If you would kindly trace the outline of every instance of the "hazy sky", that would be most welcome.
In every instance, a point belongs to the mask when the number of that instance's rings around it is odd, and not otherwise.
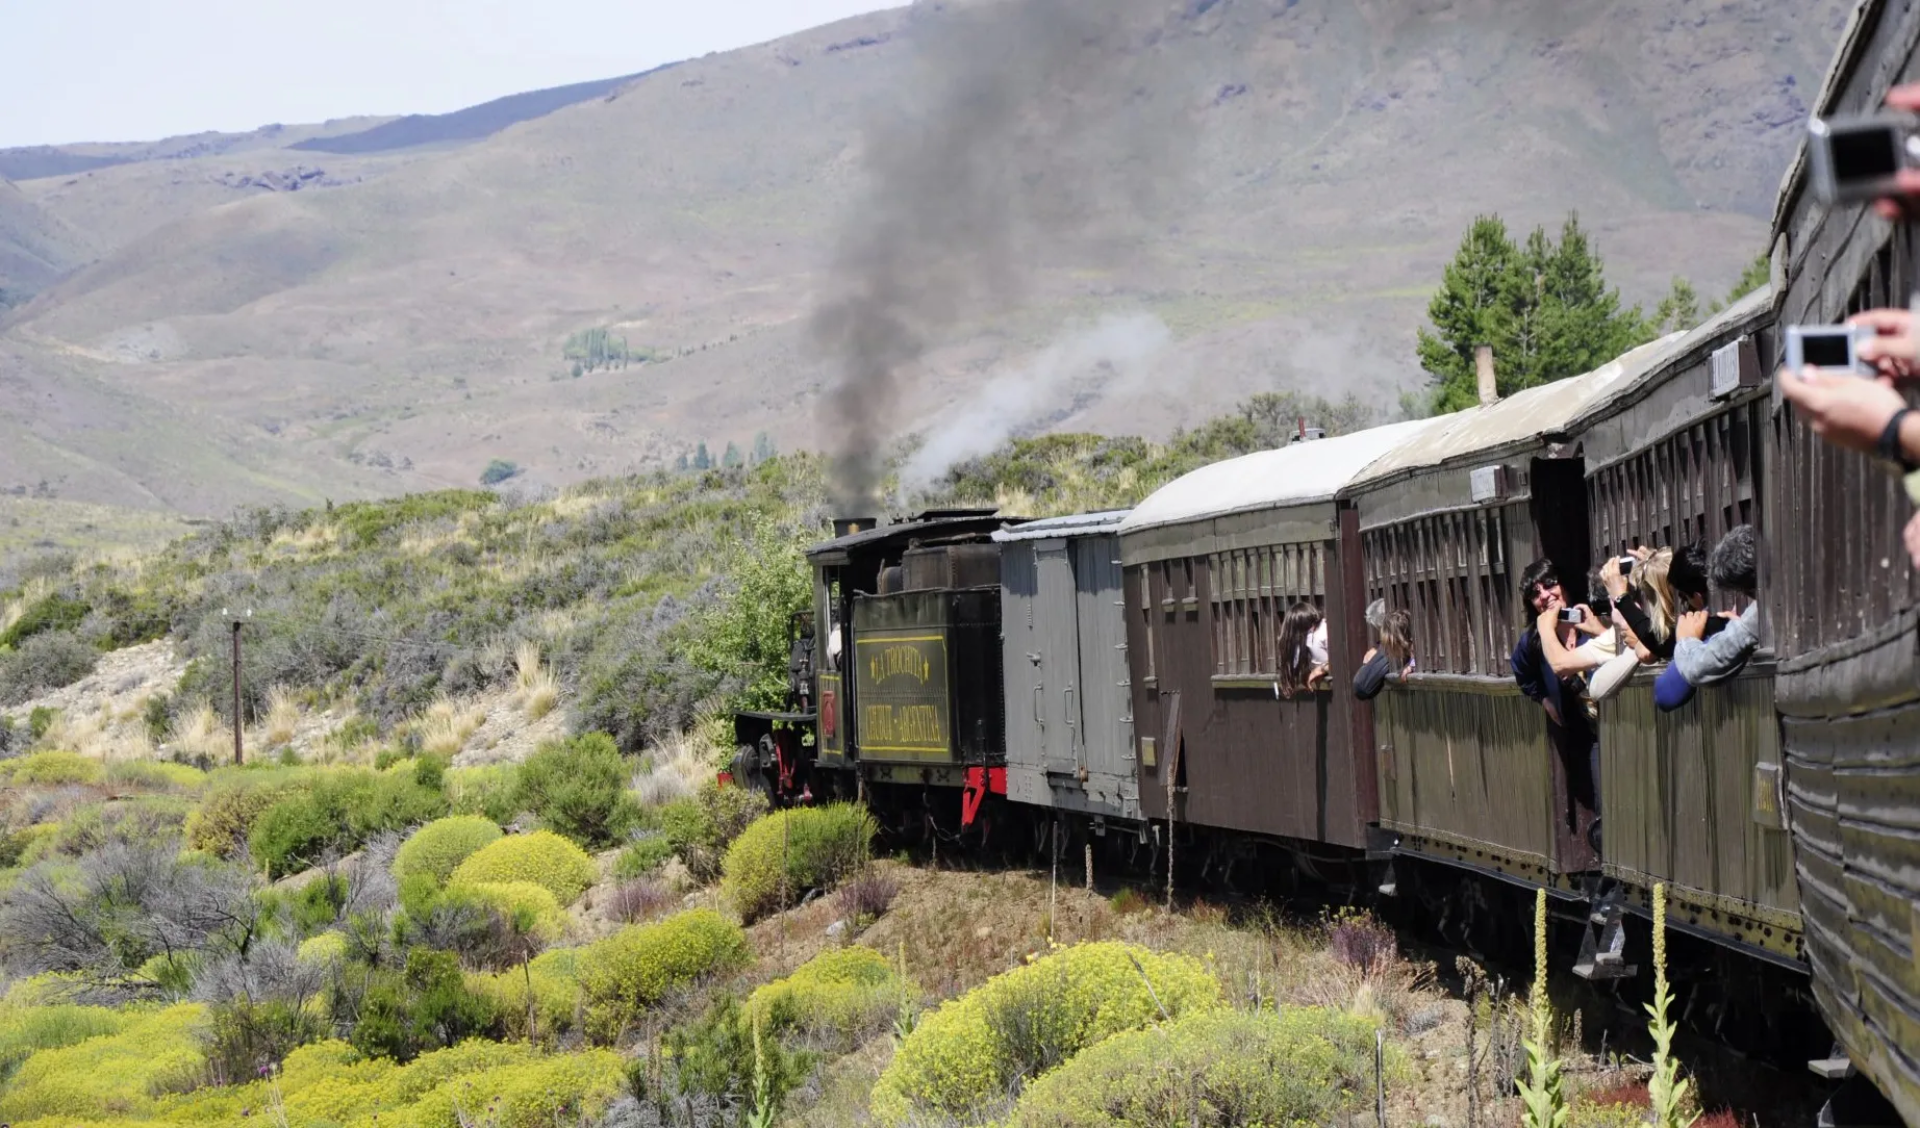
[[[245,131],[270,122],[301,123],[351,115],[444,112],[512,93],[634,72],[667,62],[763,41],[905,0],[0,0],[0,147],[99,140],[143,140],[204,130]]]

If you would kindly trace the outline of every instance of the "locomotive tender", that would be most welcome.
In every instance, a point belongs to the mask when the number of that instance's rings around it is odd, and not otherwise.
[[[1653,884],[1666,883],[1670,926],[1711,942],[1712,951],[1775,975],[1764,995],[1811,996],[1840,1044],[1816,1069],[1868,1078],[1910,1125],[1920,1123],[1920,589],[1899,537],[1908,509],[1895,481],[1867,460],[1822,445],[1772,387],[1782,328],[1904,302],[1916,286],[1914,232],[1857,211],[1827,211],[1809,194],[1804,154],[1784,181],[1773,225],[1772,282],[1696,329],[1648,344],[1588,374],[1451,415],[1293,445],[1205,467],[1159,490],[1133,510],[1027,522],[978,511],[933,512],[892,526],[853,521],[813,551],[815,618],[795,647],[793,709],[739,719],[740,770],[785,800],[859,794],[896,830],[984,836],[1010,821],[1136,846],[1179,840],[1208,864],[1356,874],[1388,891],[1427,890],[1441,912],[1472,911],[1434,872],[1507,887],[1542,888],[1591,924],[1577,972],[1595,978],[1630,975],[1623,920],[1647,914]],[[1654,709],[1651,670],[1600,706],[1599,811],[1587,767],[1551,751],[1540,710],[1514,685],[1508,651],[1524,627],[1515,580],[1528,561],[1547,556],[1575,588],[1589,565],[1633,547],[1709,543],[1742,522],[1755,525],[1762,541],[1762,649],[1741,675],[1670,714]],[[1866,111],[1896,82],[1919,79],[1920,3],[1866,2],[1855,14],[1813,112]],[[1374,598],[1411,612],[1418,672],[1366,704],[1345,690],[1369,641],[1364,610]],[[1277,628],[1297,599],[1327,612],[1333,690],[1283,697],[1277,682]]]

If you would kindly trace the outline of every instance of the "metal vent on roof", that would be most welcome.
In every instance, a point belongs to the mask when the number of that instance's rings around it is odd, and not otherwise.
[[[1323,439],[1326,437],[1324,429],[1316,427],[1306,427],[1290,439],[1289,445]]]
[[[1508,496],[1509,488],[1507,469],[1504,465],[1494,465],[1474,469],[1470,473],[1470,488],[1472,500],[1477,503],[1486,503],[1504,500]]]
[[[1718,349],[1712,354],[1709,374],[1711,398],[1721,398],[1731,395],[1743,388],[1757,387],[1761,381],[1761,369],[1756,341],[1750,335],[1742,337]]]

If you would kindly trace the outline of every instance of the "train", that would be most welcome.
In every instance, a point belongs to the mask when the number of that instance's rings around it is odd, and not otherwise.
[[[1726,1011],[1734,1023],[1794,1024],[1802,1002],[1832,1031],[1832,1048],[1806,1057],[1809,1067],[1920,1126],[1920,588],[1900,537],[1910,509],[1896,479],[1870,460],[1822,445],[1774,387],[1785,326],[1833,323],[1860,309],[1905,305],[1916,284],[1914,228],[1815,200],[1803,150],[1782,184],[1771,228],[1770,282],[1693,329],[1648,343],[1582,376],[1497,397],[1455,414],[1294,443],[1197,469],[1125,510],[1025,521],[986,510],[934,510],[892,522],[850,516],[810,552],[814,611],[794,626],[789,707],[737,717],[734,774],[785,803],[857,797],[896,831],[963,846],[1039,826],[1053,847],[1066,840],[1212,871],[1350,879],[1387,895],[1428,897],[1436,914],[1471,915],[1487,889],[1544,890],[1586,929],[1575,972],[1596,980],[1634,975],[1630,921],[1643,931],[1655,883],[1665,885],[1669,924],[1716,952],[1713,973],[1747,985]],[[1705,544],[1746,523],[1760,536],[1762,649],[1741,673],[1672,713],[1654,708],[1652,669],[1599,705],[1599,808],[1585,767],[1553,753],[1539,708],[1515,685],[1509,650],[1523,628],[1516,580],[1530,560],[1549,558],[1566,578],[1634,547]],[[1867,0],[1852,17],[1812,113],[1865,112],[1915,68],[1920,6]],[[1346,690],[1370,638],[1365,609],[1376,600],[1411,614],[1418,667],[1370,702]],[[1332,690],[1282,694],[1275,647],[1281,617],[1298,600],[1326,611]]]

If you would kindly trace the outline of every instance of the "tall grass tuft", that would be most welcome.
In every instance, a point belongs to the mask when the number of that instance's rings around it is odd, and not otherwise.
[[[1526,1073],[1516,1084],[1523,1106],[1523,1124],[1528,1128],[1565,1128],[1569,1115],[1562,1073],[1564,1062],[1551,1056],[1553,1033],[1553,1015],[1547,988],[1547,894],[1543,888],[1537,891],[1534,919],[1535,976],[1529,998],[1531,1032],[1525,1043]]]
[[[1645,1007],[1650,1015],[1649,1032],[1654,1044],[1653,1071],[1647,1084],[1654,1124],[1659,1128],[1690,1128],[1698,1118],[1698,1114],[1688,1115],[1682,1111],[1690,1084],[1679,1076],[1679,1062],[1672,1054],[1671,1045],[1675,1029],[1669,1018],[1672,996],[1666,973],[1666,912],[1664,883],[1656,883],[1653,892],[1653,935],[1655,981],[1653,1001]]]
[[[232,755],[232,730],[221,721],[209,703],[203,702],[196,707],[177,716],[169,732],[169,746],[175,758],[196,761],[211,761],[222,760]]]
[[[530,640],[521,642],[515,653],[517,699],[528,720],[538,720],[550,713],[557,703],[559,692],[558,683],[552,671],[543,662],[538,644]]]
[[[467,740],[486,720],[485,709],[477,705],[461,706],[443,695],[430,705],[425,715],[415,723],[421,740],[421,750],[428,755],[449,758],[460,752]]]
[[[299,702],[294,692],[285,686],[277,685],[270,688],[268,692],[265,741],[268,747],[279,747],[289,744],[295,735],[300,719]]]

